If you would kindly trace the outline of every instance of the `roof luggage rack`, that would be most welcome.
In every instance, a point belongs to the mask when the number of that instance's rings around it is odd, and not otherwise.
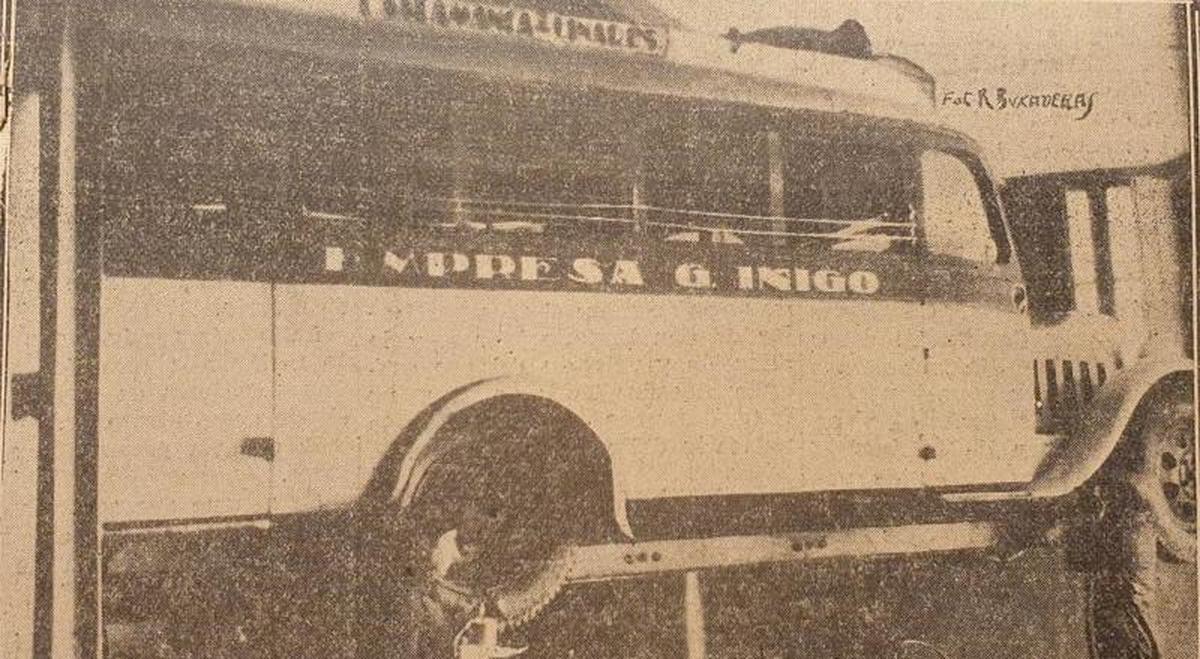
[[[834,31],[795,26],[783,26],[764,28],[744,33],[732,26],[723,37],[731,42],[732,52],[737,53],[743,44],[757,44],[781,49],[807,51],[856,59],[873,61],[895,70],[920,83],[929,99],[934,100],[935,79],[925,69],[906,58],[888,53],[875,54],[865,28],[855,19],[846,19]]]
[[[723,36],[730,41],[733,52],[737,52],[743,43],[755,43],[773,47],[794,50],[805,50],[860,59],[870,59],[872,55],[871,43],[864,27],[855,19],[848,19],[832,31],[795,26],[781,26],[758,29],[744,34],[734,26]]]

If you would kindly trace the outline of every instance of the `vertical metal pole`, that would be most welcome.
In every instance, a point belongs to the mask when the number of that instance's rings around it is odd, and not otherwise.
[[[698,572],[690,571],[685,574],[684,610],[687,651],[687,659],[706,659],[706,637],[704,623],[703,597],[701,592]]]
[[[75,66],[70,35],[69,17],[63,17],[59,56],[58,173],[57,235],[58,243],[55,340],[58,347],[55,360],[54,398],[55,476],[54,555],[58,558],[54,564],[53,644],[55,657],[76,657],[75,637],[76,571],[75,523],[76,451],[76,236],[75,191],[76,187],[75,100]]]
[[[100,535],[98,505],[98,477],[99,441],[98,425],[99,337],[101,262],[101,217],[84,215],[96,207],[87,200],[88,186],[79,182],[97,169],[88,165],[87,139],[79,140],[77,132],[86,122],[77,110],[80,95],[77,79],[85,80],[97,68],[78,70],[77,65],[97,67],[94,59],[82,55],[80,49],[90,42],[88,35],[97,23],[80,8],[71,6],[66,17],[64,31],[63,152],[71,154],[61,170],[67,172],[70,194],[71,245],[75,276],[72,282],[74,335],[70,350],[74,363],[73,433],[65,441],[74,443],[73,555],[75,564],[74,625],[76,656],[97,657],[102,654],[100,594]]]
[[[466,202],[470,193],[469,189],[471,177],[468,148],[462,129],[451,125],[452,153],[452,195],[451,210],[452,222],[457,225],[463,225],[472,220],[470,209]]]
[[[645,224],[649,218],[645,207],[648,203],[646,192],[646,153],[645,142],[647,138],[645,128],[640,128],[630,133],[634,136],[632,142],[624,145],[626,157],[631,164],[630,198],[632,209],[631,217],[635,221],[634,230],[640,232],[645,230]],[[624,120],[632,122],[636,125],[636,118],[626,116]]]
[[[637,230],[643,230],[646,219],[646,215],[644,207],[644,191],[643,170],[639,162],[634,170],[631,194],[632,213],[632,217],[636,223],[635,226]]]
[[[781,135],[778,131],[772,130],[767,132],[767,145],[769,177],[769,201],[768,214],[774,217],[781,217],[785,215],[785,204],[784,155]],[[784,232],[788,229],[786,222],[776,220],[771,226],[773,231]],[[782,247],[787,242],[785,237],[779,236],[771,242]]]
[[[37,510],[34,587],[33,652],[34,657],[49,657],[59,650],[56,641],[55,602],[60,581],[57,567],[62,558],[56,551],[57,516],[61,507],[57,498],[57,454],[55,372],[58,362],[57,277],[60,270],[58,259],[59,154],[58,149],[60,80],[58,67],[61,50],[61,7],[59,3],[22,3],[16,24],[23,27],[20,35],[27,51],[33,54],[25,82],[39,91],[38,141],[39,279],[39,429],[37,471]],[[23,60],[18,59],[19,70],[24,68]]]

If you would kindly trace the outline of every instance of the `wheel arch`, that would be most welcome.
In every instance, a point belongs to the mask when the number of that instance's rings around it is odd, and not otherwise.
[[[448,392],[427,406],[408,423],[392,442],[384,455],[376,465],[374,472],[360,498],[360,504],[375,505],[396,502],[402,509],[411,504],[424,474],[447,450],[462,445],[463,440],[442,432],[458,421],[486,408],[502,409],[528,405],[557,411],[567,420],[586,430],[588,439],[597,445],[607,462],[608,477],[611,484],[614,521],[623,533],[632,538],[632,531],[627,515],[625,490],[621,485],[607,440],[611,435],[604,432],[604,419],[594,401],[566,393],[567,389],[529,379],[514,377],[499,377],[472,382]]]
[[[1109,381],[1082,416],[1075,430],[1044,459],[1033,480],[1030,491],[1036,498],[1053,498],[1069,494],[1103,471],[1128,443],[1140,420],[1156,399],[1178,384],[1192,384],[1195,375],[1193,362],[1181,358],[1158,358],[1132,364]]]

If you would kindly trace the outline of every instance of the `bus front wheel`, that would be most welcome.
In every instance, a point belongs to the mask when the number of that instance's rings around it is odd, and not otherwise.
[[[1154,400],[1139,424],[1136,451],[1131,472],[1131,484],[1153,519],[1161,548],[1174,560],[1194,562],[1196,557],[1197,505],[1195,437],[1195,413],[1192,384],[1188,382],[1176,385]]]

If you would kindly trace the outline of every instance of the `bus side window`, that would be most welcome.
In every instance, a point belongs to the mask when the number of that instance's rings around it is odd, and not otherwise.
[[[619,97],[534,88],[510,88],[502,97],[479,92],[457,112],[447,128],[450,134],[437,157],[444,161],[453,190],[438,196],[442,216],[432,216],[432,223],[442,231],[514,236],[529,241],[581,241],[602,244],[619,242],[632,232],[632,210],[628,137],[611,126],[612,117],[623,113]]]
[[[784,179],[784,211],[789,218],[789,244],[802,249],[830,249],[836,251],[900,253],[908,249],[913,243],[917,179],[915,157],[908,151],[871,142],[827,139],[809,137],[795,140],[790,144]]]
[[[656,124],[646,133],[644,182],[648,209],[642,211],[653,237],[669,242],[722,244],[728,246],[753,244],[767,240],[772,227],[768,218],[770,189],[767,157],[768,145],[767,134],[761,130],[762,118],[721,106],[680,104],[677,111],[669,114],[669,120]]]
[[[970,170],[960,159],[941,151],[926,151],[921,158],[921,167],[923,198],[923,210],[922,214],[925,243],[930,254],[952,257],[980,264],[989,264],[995,261],[997,253],[990,231],[987,215],[976,179]]]

